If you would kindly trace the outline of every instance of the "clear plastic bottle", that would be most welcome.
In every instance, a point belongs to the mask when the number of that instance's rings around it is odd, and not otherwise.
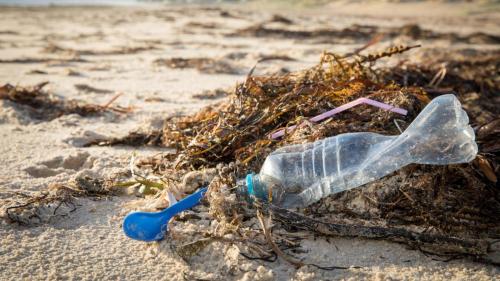
[[[357,187],[380,178],[412,163],[441,165],[471,162],[475,157],[478,150],[473,129],[468,125],[469,119],[456,97],[450,94],[440,96],[431,101],[403,133],[398,136],[386,136],[374,133],[348,133],[305,144],[289,146],[278,149],[267,157],[259,174],[248,174],[242,190],[246,194],[260,198],[286,208],[304,207],[328,195]]]

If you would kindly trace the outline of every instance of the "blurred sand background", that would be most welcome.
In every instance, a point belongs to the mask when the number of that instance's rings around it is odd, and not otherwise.
[[[420,61],[438,50],[446,50],[459,56],[483,50],[500,50],[500,45],[476,36],[459,42],[446,39],[429,40],[414,38],[411,23],[423,29],[466,36],[480,32],[500,37],[500,15],[498,5],[487,2],[476,3],[420,2],[402,3],[336,2],[322,6],[287,5],[282,2],[270,4],[260,3],[210,6],[190,5],[160,5],[14,7],[0,7],[0,83],[27,86],[48,81],[47,91],[63,98],[103,104],[119,93],[124,93],[114,103],[135,108],[131,114],[109,114],[99,117],[86,118],[71,114],[47,122],[31,119],[24,108],[7,101],[0,101],[0,201],[1,212],[14,192],[33,192],[46,188],[50,183],[67,181],[78,175],[105,177],[127,169],[131,155],[146,156],[161,153],[162,149],[118,147],[81,147],[82,143],[103,136],[120,137],[133,130],[160,126],[164,118],[170,115],[191,113],[224,97],[213,90],[230,88],[243,79],[259,59],[273,57],[257,66],[257,74],[291,71],[315,65],[323,49],[344,54],[369,42],[369,37],[352,38],[263,36],[242,30],[260,25],[280,30],[311,30],[352,28],[361,25],[399,29],[402,35],[382,41],[372,49],[377,50],[395,44],[421,43],[423,48],[385,62],[389,64],[405,59]],[[493,280],[500,277],[499,268],[462,260],[443,262],[393,243],[355,239],[311,239],[304,242],[305,257],[316,263],[363,267],[344,270],[326,271],[307,266],[297,270],[282,260],[270,263],[243,258],[236,247],[216,242],[186,262],[169,249],[168,241],[147,244],[127,239],[121,231],[121,219],[130,210],[125,204],[138,198],[124,195],[104,200],[79,199],[77,211],[34,227],[19,226],[0,219],[0,280],[312,280]],[[165,58],[205,58],[203,65],[179,69],[168,67]]]

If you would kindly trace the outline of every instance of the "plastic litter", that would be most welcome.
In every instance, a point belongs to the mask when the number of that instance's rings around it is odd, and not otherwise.
[[[259,174],[249,174],[244,183],[240,183],[240,193],[256,197],[286,208],[304,207],[328,195],[357,187],[380,178],[412,163],[441,165],[470,162],[475,158],[478,150],[473,129],[468,125],[469,119],[457,98],[452,94],[440,96],[431,101],[403,133],[398,136],[386,136],[368,132],[343,134],[311,143],[289,146],[278,149],[267,157]]]
[[[366,104],[381,108],[381,109],[397,113],[403,115],[407,115],[407,110],[396,107],[377,101],[367,98],[362,97],[338,107],[328,111],[309,119],[309,121],[314,122],[319,122],[336,114],[356,106],[362,104]],[[284,136],[286,131],[290,132],[298,126],[294,125],[289,127],[285,129],[280,130],[271,134],[269,138],[274,139]]]
[[[167,227],[171,218],[182,211],[192,208],[198,204],[206,192],[208,188],[201,188],[196,192],[179,201],[162,211],[158,212],[131,212],[124,218],[123,225],[123,232],[130,238],[137,240],[149,242],[162,240],[168,230]]]

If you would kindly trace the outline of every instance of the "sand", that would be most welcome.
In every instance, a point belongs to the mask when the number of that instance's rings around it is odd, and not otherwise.
[[[117,93],[124,93],[114,104],[135,108],[131,114],[107,114],[99,117],[63,116],[48,122],[31,119],[24,108],[0,100],[0,211],[4,213],[6,204],[15,192],[29,193],[45,189],[51,183],[66,182],[79,174],[105,178],[126,170],[132,155],[145,156],[160,153],[166,149],[118,147],[80,147],[84,142],[103,136],[120,137],[133,130],[160,126],[163,118],[170,115],[191,113],[224,97],[211,98],[201,94],[209,90],[230,88],[240,81],[260,57],[267,55],[290,56],[297,61],[272,60],[258,66],[258,74],[305,68],[314,64],[323,50],[346,52],[363,44],[348,42],[318,42],[310,39],[304,40],[224,36],[234,31],[269,19],[278,12],[294,20],[296,25],[309,29],[328,27],[340,28],[354,23],[398,26],[408,23],[419,23],[422,27],[463,34],[479,31],[500,35],[498,12],[467,5],[452,9],[443,4],[434,4],[432,13],[426,13],[428,6],[408,6],[393,4],[392,9],[417,11],[416,16],[406,12],[399,16],[376,13],[366,16],[369,10],[358,6],[352,14],[346,7],[352,4],[335,3],[322,10],[297,11],[248,12],[232,6],[221,9],[207,9],[195,6],[179,7],[156,6],[96,7],[0,8],[0,70],[0,84],[31,85],[45,81],[51,82],[46,89],[62,98],[104,104]],[[126,204],[137,199],[134,195],[120,195],[104,200],[77,199],[78,210],[34,227],[19,226],[0,219],[0,280],[337,280],[442,280],[492,280],[500,277],[500,269],[467,260],[444,262],[394,243],[356,239],[305,239],[302,257],[319,264],[361,268],[327,271],[308,266],[297,269],[280,259],[272,263],[245,259],[236,246],[217,241],[186,261],[171,250],[168,241],[148,244],[127,239],[121,231],[121,221],[129,209]],[[193,57],[216,58],[232,65],[233,73],[206,73],[213,69],[171,69],[154,61],[173,57]],[[478,45],[437,41],[414,53],[417,59],[419,53],[432,48],[448,48],[452,51],[499,48],[498,45]],[[378,48],[394,43],[412,42],[399,38],[392,42],[383,42]],[[78,54],[85,62],[67,62]],[[27,62],[34,59],[54,59],[40,63]],[[86,85],[100,90],[94,90],[76,85]],[[175,229],[179,234],[190,229]]]

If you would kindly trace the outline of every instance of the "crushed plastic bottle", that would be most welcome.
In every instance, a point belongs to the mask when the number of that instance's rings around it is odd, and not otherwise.
[[[304,207],[328,195],[357,187],[385,176],[411,163],[442,165],[471,162],[478,152],[474,131],[468,123],[469,119],[457,98],[452,94],[440,96],[432,100],[400,136],[386,136],[374,133],[346,133],[311,143],[289,146],[278,149],[267,157],[259,174],[249,174],[239,192],[268,201],[285,208]]]

